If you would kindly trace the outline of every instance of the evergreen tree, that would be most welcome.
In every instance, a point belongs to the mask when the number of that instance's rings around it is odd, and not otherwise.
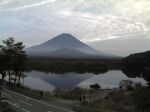
[[[3,45],[0,46],[0,50],[2,55],[2,58],[4,58],[3,60],[3,64],[5,68],[2,67],[2,64],[1,67],[1,68],[6,69],[2,71],[5,71],[5,75],[4,73],[3,76],[6,75],[10,76],[9,77],[9,84],[11,81],[11,77],[14,76],[15,76],[14,81],[14,83],[15,85],[18,78],[20,83],[20,77],[23,75],[24,67],[25,60],[27,59],[26,56],[25,51],[23,51],[24,47],[25,47],[22,42],[15,42],[14,38],[12,37],[9,38],[3,41]]]

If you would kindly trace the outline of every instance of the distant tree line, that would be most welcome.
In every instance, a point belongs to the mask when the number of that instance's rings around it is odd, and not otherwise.
[[[107,65],[103,62],[100,61],[100,62],[84,60],[70,60],[72,59],[68,60],[62,59],[61,60],[57,59],[52,60],[52,59],[35,58],[29,58],[27,62],[26,60],[26,69],[29,71],[34,69],[35,70],[47,72],[62,73],[70,72],[83,73],[93,73],[95,74],[104,73],[108,71],[108,69]]]

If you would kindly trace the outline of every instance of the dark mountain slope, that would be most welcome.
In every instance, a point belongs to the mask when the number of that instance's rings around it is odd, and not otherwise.
[[[127,57],[123,59],[123,65],[127,67],[149,67],[150,69],[150,51],[145,51],[147,52],[140,53],[132,54]]]

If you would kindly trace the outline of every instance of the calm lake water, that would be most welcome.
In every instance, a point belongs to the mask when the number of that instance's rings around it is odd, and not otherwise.
[[[142,78],[134,77],[136,78],[130,78],[125,75],[121,70],[111,70],[103,74],[96,75],[92,73],[83,73],[85,74],[71,73],[59,74],[51,73],[47,73],[36,71],[32,70],[34,71],[28,72],[26,72],[26,76],[27,75],[24,80],[24,85],[33,89],[37,90],[52,91],[56,89],[68,90],[78,86],[78,87],[87,88],[92,84],[98,83],[103,88],[112,89],[110,88],[115,88],[119,87],[119,82],[122,80],[130,80],[136,83],[140,83],[144,85],[146,85],[146,81]],[[22,82],[23,84],[23,79]]]

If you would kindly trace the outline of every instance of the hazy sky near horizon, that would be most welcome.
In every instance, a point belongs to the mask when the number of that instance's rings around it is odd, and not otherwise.
[[[85,42],[95,42],[104,40],[133,38],[137,37],[150,39],[149,33],[150,27],[150,0],[0,0],[0,40],[2,40],[12,36],[16,38],[19,41],[23,41],[27,47],[43,42],[50,39],[55,36],[62,33],[71,33],[79,39]],[[137,45],[137,50],[139,46],[141,46]]]

